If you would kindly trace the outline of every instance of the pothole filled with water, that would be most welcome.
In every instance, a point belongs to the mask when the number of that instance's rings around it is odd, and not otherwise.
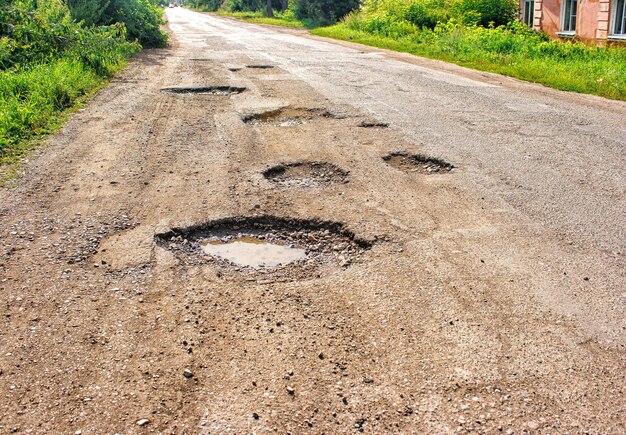
[[[264,170],[263,175],[266,179],[279,184],[285,187],[313,187],[335,183],[347,183],[348,172],[330,163],[324,162],[294,162],[277,165]]]
[[[441,159],[426,156],[419,154],[411,154],[404,152],[394,152],[383,157],[383,160],[393,167],[406,172],[412,172],[424,174],[446,173],[451,171],[454,167],[453,165]]]
[[[298,108],[286,107],[278,109],[255,113],[242,116],[243,122],[253,125],[268,125],[286,127],[301,125],[316,118],[344,119],[345,115],[336,114],[325,109],[321,108]]]
[[[223,95],[225,96],[234,94],[238,94],[245,91],[246,87],[228,86],[188,86],[186,87],[174,87],[162,88],[161,91],[163,92],[179,94],[198,94],[219,95]]]
[[[281,218],[270,216],[259,216],[255,217],[237,217],[218,220],[191,227],[174,229],[165,233],[155,235],[156,244],[171,251],[186,264],[191,265],[209,264],[218,267],[221,271],[243,273],[253,276],[260,274],[276,274],[294,278],[299,278],[316,270],[321,264],[334,264],[340,267],[347,267],[354,262],[358,262],[362,254],[371,247],[371,242],[359,239],[341,223],[325,221]]]
[[[228,261],[238,266],[257,268],[272,268],[305,259],[307,256],[306,250],[298,246],[288,246],[249,236],[243,236],[233,240],[210,240],[200,243],[204,252],[210,256]]]

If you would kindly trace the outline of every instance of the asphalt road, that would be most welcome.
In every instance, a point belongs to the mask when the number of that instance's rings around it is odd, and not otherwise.
[[[287,73],[282,80],[301,80],[332,101],[348,104],[384,122],[389,122],[414,144],[416,150],[444,158],[464,169],[462,175],[473,189],[493,192],[536,223],[547,226],[579,243],[614,252],[624,253],[626,234],[625,216],[626,156],[626,103],[560,92],[502,77],[353,44],[339,44],[304,36],[296,32],[247,24],[176,9],[169,16],[171,28],[194,52],[226,64],[239,65],[243,62],[274,64]]]
[[[166,10],[173,41],[167,49],[143,51],[33,156],[13,188],[0,190],[0,432],[35,433],[449,433],[624,433],[626,361],[624,247],[626,104],[552,89],[413,57],[310,36],[304,31],[257,26],[175,8]],[[256,235],[307,258],[269,270],[240,267],[206,254],[202,244]],[[454,169],[433,162],[415,165],[393,152],[419,153],[452,163]],[[208,93],[170,93],[164,88],[219,86]]]

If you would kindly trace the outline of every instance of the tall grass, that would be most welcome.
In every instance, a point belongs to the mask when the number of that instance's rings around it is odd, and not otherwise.
[[[34,9],[25,2],[14,7],[0,8],[0,17],[10,18],[9,25],[0,27],[0,164],[16,162],[33,145],[33,140],[51,131],[58,126],[67,110],[75,106],[80,100],[100,87],[109,76],[123,67],[129,57],[141,48],[137,42],[127,42],[124,24],[85,28],[69,19],[61,3],[52,15],[46,10]]]
[[[62,58],[51,62],[29,68],[7,71],[0,71],[0,163],[15,162],[30,146],[29,140],[54,130],[63,116],[64,111],[72,107],[86,95],[97,89],[105,78],[77,58]],[[112,73],[124,66],[124,60],[120,59],[117,63],[109,65],[108,72]]]

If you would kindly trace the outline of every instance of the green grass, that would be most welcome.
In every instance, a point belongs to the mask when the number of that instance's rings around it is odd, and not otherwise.
[[[107,76],[100,75],[76,58],[62,58],[47,63],[19,70],[0,71],[0,166],[2,170],[0,174],[0,185],[16,173],[20,162],[34,146],[38,144],[50,133],[56,131],[73,111],[92,94],[102,87],[107,80]],[[120,69],[127,63],[122,59],[108,65],[109,75]]]
[[[416,55],[453,63],[467,67],[501,74],[563,90],[597,95],[613,99],[626,100],[626,49],[621,47],[599,48],[587,46],[581,43],[550,41],[545,36],[515,25],[505,28],[462,27],[451,24],[438,26],[434,31],[407,26],[396,26],[393,30],[383,26],[367,32],[368,24],[363,18],[352,22],[350,17],[345,22],[329,27],[312,30],[313,34]]]
[[[32,148],[43,141],[46,135],[57,130],[73,111],[77,109],[86,99],[106,83],[110,76],[125,66],[129,57],[141,49],[141,44],[127,41],[127,29],[121,22],[110,26],[86,26],[72,18],[65,2],[41,2],[19,1],[0,7],[0,185],[4,185],[19,170],[20,164]],[[11,23],[3,27],[1,23]],[[161,20],[159,11],[157,20]]]
[[[274,18],[266,17],[260,12],[233,12],[219,11],[214,14],[235,18],[252,23],[270,25],[293,28],[316,28],[315,24],[310,22],[304,22],[297,19],[286,14],[282,15],[276,13]]]

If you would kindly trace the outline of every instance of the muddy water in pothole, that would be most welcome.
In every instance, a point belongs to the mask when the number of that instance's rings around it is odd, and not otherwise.
[[[216,240],[199,243],[203,251],[207,254],[230,262],[236,265],[244,267],[261,268],[272,268],[281,265],[285,265],[300,260],[305,259],[307,255],[304,248],[284,246],[267,241],[252,237],[241,237],[233,241]]]

